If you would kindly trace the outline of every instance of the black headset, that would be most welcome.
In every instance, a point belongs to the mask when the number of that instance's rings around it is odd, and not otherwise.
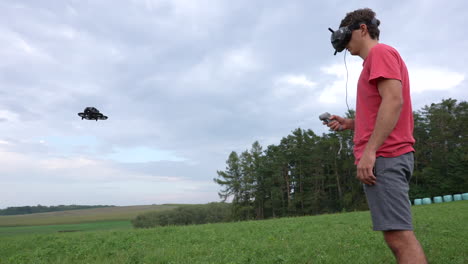
[[[358,22],[354,24],[348,26],[342,27],[335,31],[333,29],[329,28],[328,28],[330,32],[332,32],[331,38],[331,42],[333,47],[335,50],[334,56],[335,55],[339,52],[342,52],[351,39],[352,31],[359,29],[360,25],[365,24],[367,25],[370,24],[378,25],[378,22],[376,18],[371,18],[373,19],[369,22],[371,23],[362,22]]]

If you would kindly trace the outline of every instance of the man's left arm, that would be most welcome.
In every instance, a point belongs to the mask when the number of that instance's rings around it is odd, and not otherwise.
[[[401,81],[394,79],[383,79],[378,81],[378,86],[379,93],[382,99],[377,116],[374,130],[365,148],[357,167],[357,178],[362,182],[369,185],[375,184],[376,178],[373,173],[376,157],[376,152],[393,130],[397,123],[399,118],[403,103],[402,86]]]

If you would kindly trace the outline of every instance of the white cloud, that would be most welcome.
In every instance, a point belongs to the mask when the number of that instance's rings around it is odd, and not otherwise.
[[[302,98],[306,97],[313,91],[317,84],[316,82],[312,81],[306,76],[303,74],[288,74],[282,76],[277,79],[274,83],[273,95],[277,98],[283,98],[293,96],[298,96],[298,98]]]
[[[30,61],[34,61],[36,60],[42,63],[49,63],[54,61],[52,57],[46,52],[23,36],[19,33],[9,29],[0,26],[0,41],[2,44],[2,48],[0,51],[0,57],[2,58],[0,66],[4,66],[19,63],[16,61],[22,61],[19,59]]]
[[[186,161],[186,159],[179,157],[171,151],[157,149],[140,146],[141,147],[127,148],[116,148],[113,153],[107,155],[108,158],[116,161],[133,163],[136,162],[141,162],[162,161],[160,160],[169,161]]]
[[[434,91],[449,90],[461,84],[465,79],[465,74],[444,68],[429,65],[427,66],[422,66],[408,67],[411,89],[412,93],[420,93],[426,91]],[[335,79],[325,87],[318,100],[322,103],[340,103],[344,102],[346,91],[346,68],[344,63],[338,63],[323,67],[320,70],[324,73],[335,77]],[[351,108],[355,103],[357,84],[358,79],[362,69],[362,60],[358,58],[353,57],[347,59],[348,77],[347,89],[348,95],[348,102]]]
[[[348,103],[352,109],[355,102],[357,87],[357,83],[360,73],[362,69],[362,60],[355,57],[347,57],[346,67],[344,63],[337,63],[327,66],[321,67],[321,72],[332,77],[331,82],[325,85],[324,89],[318,98],[319,103],[329,104],[334,103],[340,104],[345,103],[346,91],[348,95]]]
[[[0,119],[9,121],[10,122],[17,122],[18,120],[18,114],[15,113],[7,110],[0,110]]]
[[[145,182],[187,182],[183,177],[163,175],[152,172],[137,172],[123,169],[114,165],[116,164],[109,161],[87,158],[89,157],[72,157],[68,158],[60,157],[46,157],[34,156],[26,154],[0,150],[0,179],[7,180],[11,180],[16,177],[21,177],[27,175],[28,179],[38,181],[68,181],[79,182],[87,184],[93,184],[111,182],[137,181],[142,184]]]
[[[449,69],[436,67],[432,66],[416,66],[408,69],[410,77],[411,89],[411,93],[420,93],[428,91],[446,90],[450,90],[461,84],[465,79],[465,74],[454,71]]]
[[[285,75],[278,80],[279,83],[284,83],[294,85],[304,86],[309,87],[313,87],[317,85],[317,83],[310,80],[304,75]]]
[[[66,25],[63,25],[59,27],[58,26],[57,33],[65,38],[69,39],[70,40],[74,40],[77,36],[79,34],[75,29],[71,27]]]
[[[239,79],[245,75],[258,71],[262,69],[262,62],[257,58],[252,50],[248,48],[238,48],[225,51],[222,53],[210,53],[205,56],[205,58],[186,71],[181,79],[184,84],[180,89],[192,89],[194,84],[202,84],[197,88],[205,90],[203,91],[216,92],[227,91],[220,88],[227,88],[224,85],[221,87],[215,84],[219,83],[232,82],[232,80]]]
[[[150,12],[156,13],[154,17],[151,19],[151,23],[155,23],[159,28],[163,28],[172,33],[177,32],[177,35],[183,35],[195,37],[195,38],[207,36],[211,30],[218,28],[222,25],[221,21],[225,18],[226,12],[228,10],[222,1],[198,0],[199,1],[185,0],[134,0],[133,2],[137,8],[137,12],[141,12],[140,6]]]
[[[48,170],[67,169],[77,169],[94,166],[98,165],[96,161],[81,157],[76,157],[78,158],[51,158],[39,161],[38,164],[41,168]]]
[[[0,150],[0,181],[3,187],[0,208],[7,206],[39,204],[49,205],[78,203],[93,204],[111,204],[126,205],[164,203],[174,202],[177,196],[179,202],[205,202],[212,201],[217,199],[216,191],[206,191],[214,187],[214,182],[195,180],[182,176],[165,175],[150,171],[146,172],[130,170],[111,162],[84,157],[60,158],[34,157],[30,155]]]
[[[224,74],[229,75],[233,74],[238,75],[249,72],[258,70],[261,68],[261,64],[250,49],[246,48],[238,49],[229,51],[224,54],[223,62],[223,66]]]

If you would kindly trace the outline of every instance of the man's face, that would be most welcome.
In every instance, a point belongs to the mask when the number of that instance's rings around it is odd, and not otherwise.
[[[350,55],[359,55],[360,53],[361,48],[363,44],[363,35],[362,33],[364,29],[365,25],[360,25],[362,26],[358,29],[352,31],[351,38],[345,48],[352,54]]]

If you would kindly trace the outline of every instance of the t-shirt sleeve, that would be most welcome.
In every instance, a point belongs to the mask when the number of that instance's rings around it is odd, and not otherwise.
[[[371,60],[371,64],[369,78],[368,82],[373,82],[379,79],[396,79],[401,81],[402,80],[400,68],[401,70],[399,55],[394,51],[389,49],[383,48],[378,48],[372,55]]]

